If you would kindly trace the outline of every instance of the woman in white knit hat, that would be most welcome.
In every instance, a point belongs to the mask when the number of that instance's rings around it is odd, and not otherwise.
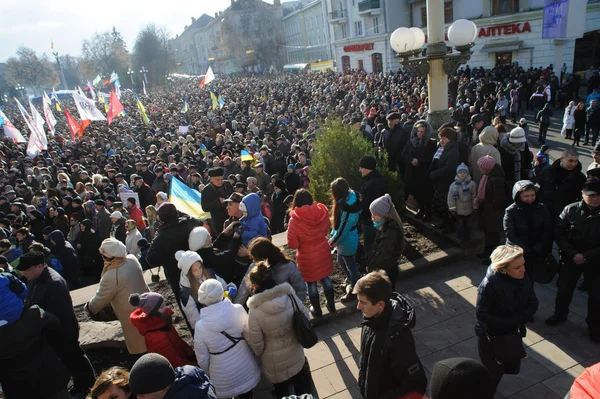
[[[181,271],[179,282],[180,286],[180,293],[181,306],[189,324],[193,329],[199,318],[199,310],[202,306],[198,299],[198,290],[203,282],[210,279],[216,279],[223,287],[223,289],[229,292],[231,287],[237,288],[234,283],[227,284],[227,282],[214,273],[212,269],[205,267],[202,257],[196,252],[192,251],[177,251],[175,257],[178,262],[178,267]]]
[[[385,195],[373,201],[369,208],[371,212],[373,224],[377,231],[373,245],[366,257],[366,263],[368,272],[380,269],[386,271],[391,281],[393,290],[399,273],[397,262],[404,250],[405,245],[403,225],[389,194]]]
[[[248,322],[248,315],[242,305],[232,303],[224,297],[223,285],[214,279],[208,279],[202,283],[198,292],[198,300],[204,306],[200,312],[200,318],[196,325],[194,337],[194,348],[198,364],[209,376],[215,388],[218,398],[253,398],[252,391],[260,380],[260,371],[253,354],[243,336],[243,332]]]

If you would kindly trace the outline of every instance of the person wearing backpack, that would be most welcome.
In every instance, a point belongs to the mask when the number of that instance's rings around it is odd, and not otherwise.
[[[538,139],[539,145],[545,144],[547,132],[549,127],[551,123],[551,117],[553,116],[553,112],[550,108],[550,103],[546,103],[541,111],[537,112],[536,121],[540,123],[539,128],[539,134]],[[597,132],[596,135],[597,137]]]

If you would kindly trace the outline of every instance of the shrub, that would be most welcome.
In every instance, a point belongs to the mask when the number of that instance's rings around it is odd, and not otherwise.
[[[388,184],[388,190],[393,199],[398,211],[403,212],[405,208],[402,187],[402,182],[398,173],[389,171],[387,164],[387,154],[379,158],[372,146],[359,131],[353,131],[349,125],[345,125],[338,121],[328,122],[328,126],[320,131],[317,135],[311,161],[309,190],[316,201],[326,204],[331,205],[330,183],[338,177],[345,178],[354,191],[358,191],[363,182],[359,170],[359,161],[362,156],[372,155],[379,159],[377,168],[385,178]]]

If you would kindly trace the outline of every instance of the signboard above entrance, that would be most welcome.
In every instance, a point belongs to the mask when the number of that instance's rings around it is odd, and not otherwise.
[[[366,43],[364,44],[358,44],[348,45],[343,48],[344,52],[352,52],[369,51],[374,49],[374,43]]]
[[[498,36],[503,36],[531,32],[531,27],[529,22],[525,22],[523,23],[515,23],[507,24],[485,27],[480,28],[478,35],[479,38],[483,37]]]

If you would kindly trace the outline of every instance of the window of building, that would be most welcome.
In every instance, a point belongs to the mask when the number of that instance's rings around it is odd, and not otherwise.
[[[342,39],[346,39],[348,35],[347,34],[347,29],[346,24],[341,24],[342,38]]]
[[[444,23],[449,24],[453,22],[453,2],[451,1],[447,1],[445,2],[444,3]],[[426,27],[427,25],[427,12],[426,7],[421,7],[421,27]],[[498,0],[494,0],[492,1],[496,1]]]
[[[421,25],[422,27],[426,27],[427,25],[427,16],[426,7],[421,7]]]
[[[355,36],[362,36],[362,21],[358,21],[356,22],[355,23]]]
[[[373,20],[373,32],[374,34],[378,34],[379,32],[379,26],[378,17],[374,17]]]
[[[356,0],[352,0],[352,6],[353,6],[357,5],[355,4]]]
[[[504,14],[515,13],[519,11],[519,0],[493,0],[493,9],[492,11],[494,15]]]

